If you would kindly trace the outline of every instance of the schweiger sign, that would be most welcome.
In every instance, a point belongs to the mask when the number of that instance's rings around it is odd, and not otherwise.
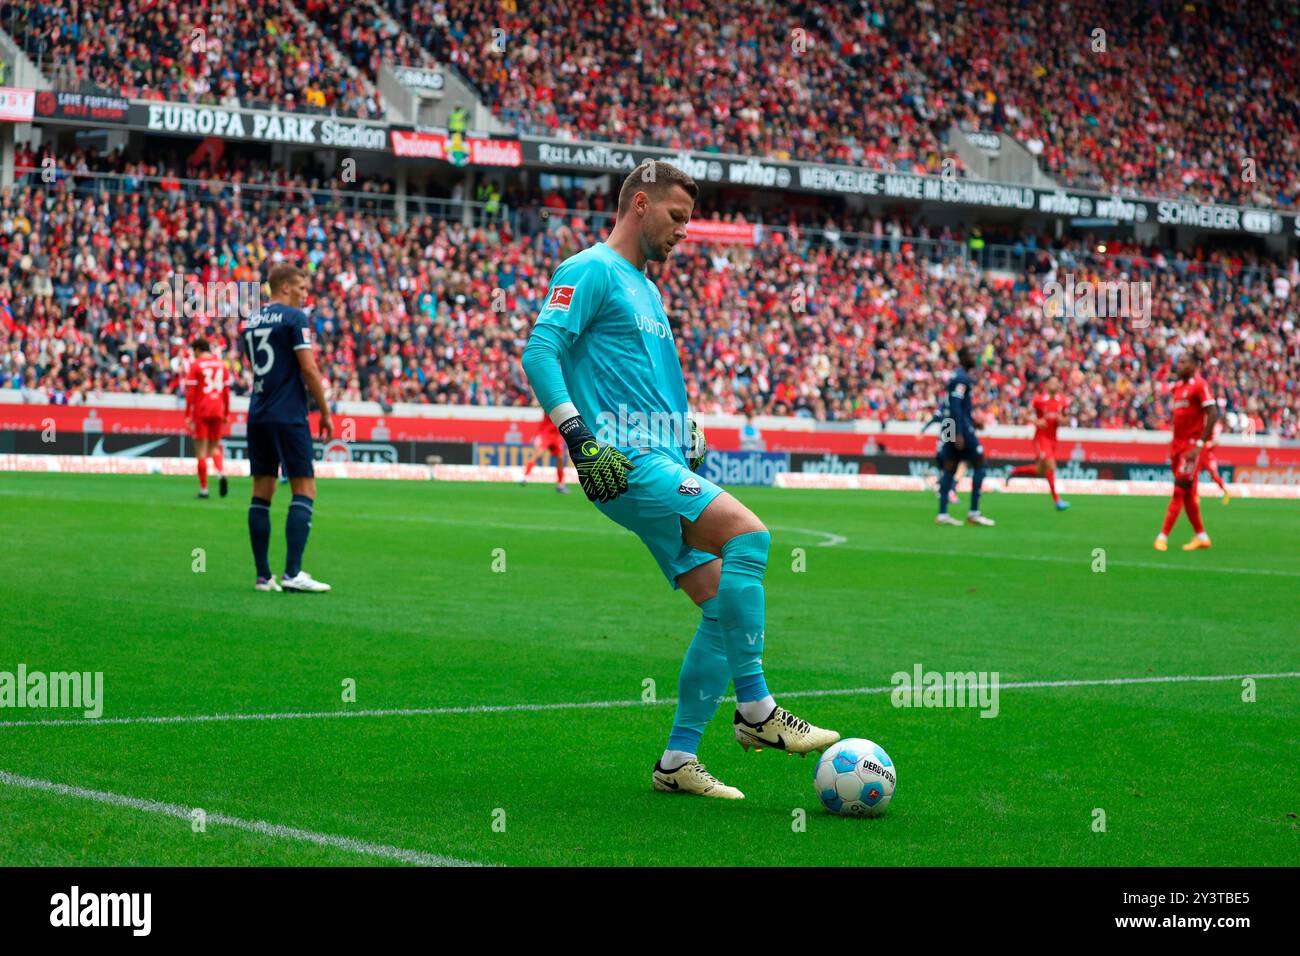
[[[1293,213],[1208,203],[1119,196],[1073,189],[1037,189],[1021,185],[824,164],[762,160],[756,158],[638,146],[557,140],[533,136],[520,136],[525,166],[548,169],[585,170],[603,173],[627,173],[647,159],[665,160],[678,166],[700,182],[722,185],[747,185],[794,191],[868,196],[885,199],[1015,210],[1055,217],[1081,217],[1111,219],[1124,224],[1156,223],[1262,235],[1283,235],[1300,238],[1300,217]]]

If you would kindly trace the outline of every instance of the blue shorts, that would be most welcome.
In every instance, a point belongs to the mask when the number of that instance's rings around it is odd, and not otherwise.
[[[942,443],[935,460],[941,469],[949,462],[956,462],[965,461],[972,467],[980,467],[984,465],[984,459],[982,445],[975,436],[967,436],[964,440],[964,448],[958,449],[955,442]]]
[[[247,427],[247,445],[251,476],[278,476],[283,464],[285,476],[290,478],[305,477],[314,477],[314,461],[313,446],[309,423],[305,420],[294,423],[249,423]]]
[[[628,490],[613,501],[595,504],[606,516],[639,536],[650,551],[673,588],[678,588],[676,577],[717,557],[689,546],[683,541],[682,517],[694,522],[709,504],[724,490],[664,453],[653,451],[633,451],[627,454],[636,467],[628,474]]]

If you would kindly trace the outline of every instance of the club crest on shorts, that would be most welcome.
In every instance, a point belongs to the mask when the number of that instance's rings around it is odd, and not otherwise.
[[[696,496],[700,494],[701,490],[701,486],[697,478],[692,476],[687,478],[679,485],[678,492],[680,494],[690,496]]]

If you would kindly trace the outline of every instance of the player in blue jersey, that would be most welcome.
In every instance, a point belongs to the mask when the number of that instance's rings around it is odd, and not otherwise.
[[[936,443],[935,463],[937,471],[934,480],[934,491],[938,494],[940,478],[944,470],[941,454],[943,446],[942,430],[943,422],[949,418],[945,397],[937,406],[931,417],[921,428],[921,436],[932,426],[939,426],[940,436]],[[957,503],[959,499],[955,489],[962,475],[964,463],[960,462],[953,474],[953,487],[949,494],[950,503]]]
[[[332,422],[322,379],[313,354],[308,316],[302,309],[308,290],[307,273],[293,266],[284,265],[273,268],[269,274],[270,303],[246,319],[239,332],[243,351],[254,376],[248,413],[247,442],[254,493],[248,511],[248,527],[257,572],[256,589],[262,591],[324,592],[331,589],[302,570],[302,557],[309,533],[316,490],[307,397],[309,390],[320,412],[320,439],[327,442],[332,434]],[[269,566],[270,507],[281,468],[291,484],[292,498],[286,519],[286,559],[283,577],[277,581]]]
[[[937,458],[940,467],[939,510],[935,523],[942,525],[961,525],[960,521],[948,514],[949,496],[956,483],[956,470],[961,461],[967,462],[971,470],[971,503],[966,520],[968,524],[979,526],[993,526],[995,522],[981,514],[979,508],[983,480],[985,476],[983,449],[976,434],[972,408],[973,381],[970,372],[977,366],[973,350],[966,345],[958,349],[959,368],[948,381],[946,392],[947,418],[941,423],[940,446]]]
[[[738,799],[744,794],[709,775],[697,758],[698,744],[731,682],[738,697],[732,735],[746,750],[767,747],[800,753],[823,749],[839,739],[838,733],[818,728],[777,706],[765,683],[761,658],[765,634],[764,578],[770,543],[770,533],[748,507],[694,471],[703,461],[704,439],[690,415],[676,343],[657,286],[644,274],[647,261],[663,262],[684,237],[698,191],[693,179],[669,163],[648,160],[630,173],[620,189],[617,223],[608,238],[567,259],[557,268],[523,357],[523,367],[541,405],[561,431],[585,493],[606,516],[640,536],[673,588],[680,588],[701,608],[701,619],[680,671],[677,709],[667,746],[651,777],[655,790]]]

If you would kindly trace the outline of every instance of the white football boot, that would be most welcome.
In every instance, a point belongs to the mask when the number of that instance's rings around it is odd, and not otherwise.
[[[744,798],[744,794],[736,788],[725,785],[705,769],[697,759],[692,759],[671,772],[662,770],[660,761],[656,763],[652,777],[652,785],[655,790],[672,793],[679,793],[737,800]]]
[[[756,724],[747,723],[737,709],[734,717],[733,726],[735,739],[747,751],[752,747],[757,751],[766,747],[804,755],[811,751],[822,751],[840,739],[840,734],[836,731],[819,728],[798,717],[778,705],[765,720]]]
[[[970,525],[992,527],[997,523],[992,519],[986,517],[978,513],[969,513],[966,519],[966,523]]]
[[[946,513],[936,515],[935,522],[938,525],[961,526],[962,522],[954,517]]]
[[[330,585],[315,580],[306,572],[301,570],[293,579],[283,575],[280,582],[282,590],[309,593],[323,593],[331,590]]]
[[[273,574],[270,578],[257,578],[255,585],[255,589],[259,591],[272,592],[280,592],[283,590]]]

